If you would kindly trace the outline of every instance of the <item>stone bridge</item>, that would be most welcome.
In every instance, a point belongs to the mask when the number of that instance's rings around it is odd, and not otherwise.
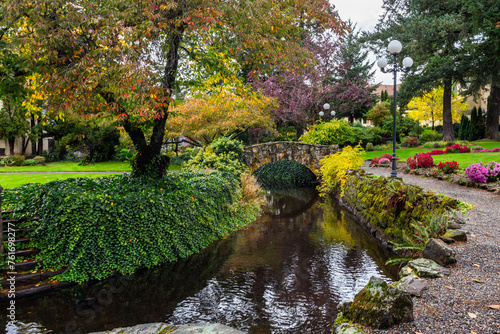
[[[252,173],[260,167],[271,162],[285,160],[294,161],[305,166],[318,176],[319,162],[324,156],[331,154],[337,153],[339,150],[337,145],[330,145],[332,146],[323,145],[309,144],[297,142],[270,142],[268,143],[258,144],[245,147],[245,162],[249,167]]]

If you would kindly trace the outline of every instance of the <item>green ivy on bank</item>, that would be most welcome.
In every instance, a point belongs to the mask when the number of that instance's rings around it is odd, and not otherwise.
[[[161,263],[187,257],[242,226],[254,221],[259,208],[250,208],[240,201],[239,181],[234,175],[217,171],[189,172],[173,173],[157,179],[134,178],[126,175],[106,177],[95,179],[79,178],[42,184],[28,185],[5,192],[5,200],[18,216],[37,217],[39,221],[33,236],[36,248],[41,250],[38,259],[43,261],[44,268],[56,269],[66,267],[66,271],[57,278],[61,280],[78,282],[109,277],[115,273],[129,274],[142,267],[151,267]]]

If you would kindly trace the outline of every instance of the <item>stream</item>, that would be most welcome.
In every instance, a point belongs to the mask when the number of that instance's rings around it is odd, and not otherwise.
[[[202,252],[184,260],[138,271],[132,276],[117,276],[103,281],[74,286],[31,298],[16,300],[17,327],[8,333],[85,333],[154,322],[165,322],[175,324],[218,322],[248,333],[331,333],[339,304],[351,300],[366,284],[372,275],[390,281],[394,278],[394,270],[383,265],[389,255],[378,246],[374,239],[339,206],[330,199],[320,199],[315,189],[294,189],[281,192],[268,192],[265,211],[255,223],[213,244]],[[84,297],[94,297],[98,300],[84,305],[75,306],[78,292]],[[1,304],[1,326],[5,329],[6,305]]]

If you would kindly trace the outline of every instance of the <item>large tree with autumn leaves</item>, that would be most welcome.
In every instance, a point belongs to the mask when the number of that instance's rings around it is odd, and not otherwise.
[[[30,45],[31,59],[42,63],[40,69],[47,108],[51,110],[98,114],[112,113],[121,120],[138,151],[135,169],[139,174],[149,173],[162,174],[165,164],[160,155],[169,109],[182,77],[178,70],[180,61],[195,62],[207,61],[205,51],[208,46],[232,57],[243,64],[246,73],[258,68],[263,70],[285,63],[287,59],[308,59],[311,53],[302,45],[305,32],[321,32],[329,28],[340,33],[346,27],[328,0],[187,0],[181,1],[111,0],[107,1],[77,0],[30,1],[22,0],[6,0],[1,3],[3,16],[1,26],[16,30],[12,45]]]

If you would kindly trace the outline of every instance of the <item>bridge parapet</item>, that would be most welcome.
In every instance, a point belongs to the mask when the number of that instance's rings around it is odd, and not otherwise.
[[[305,166],[317,175],[318,175],[319,165],[319,161],[326,155],[337,153],[339,150],[337,145],[324,145],[310,144],[298,142],[271,142],[269,143],[257,144],[245,147],[245,162],[253,172],[260,167],[271,162],[285,160],[297,162]]]

